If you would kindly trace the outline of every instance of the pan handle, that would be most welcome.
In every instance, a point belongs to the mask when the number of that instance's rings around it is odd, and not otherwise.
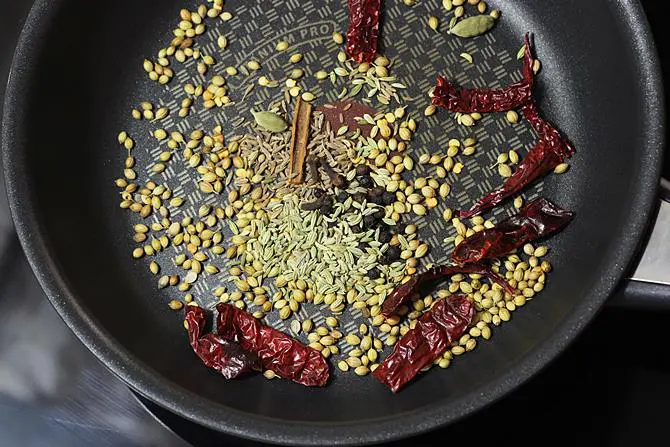
[[[629,278],[622,283],[617,292],[608,303],[609,306],[650,310],[670,310],[670,181],[661,178],[659,207],[656,219],[650,231],[646,246]]]

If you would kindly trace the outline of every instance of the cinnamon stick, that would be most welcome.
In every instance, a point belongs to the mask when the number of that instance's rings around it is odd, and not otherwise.
[[[312,104],[303,100],[298,97],[295,107],[293,115],[291,147],[289,169],[289,183],[296,185],[302,183],[304,175],[304,168],[311,125],[312,109]]]

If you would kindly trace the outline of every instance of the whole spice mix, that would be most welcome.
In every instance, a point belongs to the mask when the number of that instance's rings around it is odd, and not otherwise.
[[[237,18],[218,0],[191,10],[183,9],[172,41],[142,65],[150,80],[161,86],[168,84],[176,107],[141,100],[131,108],[132,118],[152,126],[150,137],[161,148],[145,167],[133,153],[145,145],[136,132],[120,132],[116,138],[124,153],[123,176],[115,182],[120,191],[120,206],[135,215],[133,259],[152,258],[148,266],[160,289],[169,291],[169,309],[185,309],[184,321],[191,347],[203,363],[230,379],[257,369],[267,378],[282,377],[307,386],[324,386],[330,375],[327,359],[334,356],[338,370],[365,376],[371,373],[394,391],[431,366],[449,367],[454,357],[475,349],[478,340],[492,337],[492,328],[510,320],[511,313],[542,291],[552,266],[546,258],[549,248],[530,244],[566,226],[573,214],[541,199],[523,206],[522,188],[549,171],[566,172],[573,147],[541,115],[531,92],[540,63],[533,59],[528,35],[522,51],[523,75],[521,81],[501,89],[467,89],[440,77],[429,106],[392,72],[401,61],[378,54],[381,0],[348,0],[350,24],[346,36],[334,30],[331,41],[343,47],[329,67],[321,58],[318,68],[310,65],[314,57],[287,37],[271,44],[277,56],[287,64],[285,80],[256,57],[239,61],[229,55],[234,34],[217,33],[208,47],[201,37]],[[475,126],[485,113],[504,112],[507,123],[516,124],[523,118],[530,123],[540,139],[523,160],[515,149],[500,153],[495,167],[506,180],[503,186],[480,200],[471,210],[456,213],[472,220],[460,220],[447,202],[467,166],[464,160],[480,150],[475,137],[450,138],[443,153],[416,148],[415,135],[422,130],[422,120],[438,120],[437,106],[455,113],[458,125]],[[501,12],[494,10],[487,14],[485,1],[444,5],[452,16],[448,25],[436,14],[426,20],[432,36],[445,31],[456,38],[476,37],[492,29]],[[431,262],[440,256],[427,240],[439,215],[451,225],[445,243],[456,247],[451,259],[461,265],[434,266]],[[520,214],[497,224],[477,215],[513,195]],[[211,294],[219,301],[216,331],[206,332],[206,313],[199,305],[211,306],[202,292]],[[209,111],[224,121],[207,126],[193,118]],[[461,58],[473,69],[485,53],[461,53]],[[225,110],[246,102],[255,104],[252,114]],[[198,75],[194,77],[185,68],[192,59]],[[444,279],[444,286],[436,291],[429,287]],[[157,256],[172,250],[168,263]],[[305,306],[315,309],[318,316],[307,315]],[[326,102],[323,97],[331,93],[338,101]],[[286,333],[268,326],[279,323]],[[395,348],[384,361],[385,350]],[[413,111],[424,110],[421,119]]]

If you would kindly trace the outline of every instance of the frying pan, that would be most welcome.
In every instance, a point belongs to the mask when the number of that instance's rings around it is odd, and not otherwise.
[[[383,51],[404,61],[420,95],[439,72],[482,86],[507,83],[519,67],[514,58],[524,32],[532,31],[543,67],[536,88],[543,113],[570,137],[578,151],[567,174],[548,178],[528,194],[546,196],[577,213],[569,228],[551,240],[553,271],[547,288],[474,352],[460,358],[449,370],[427,373],[396,396],[371,379],[338,375],[325,389],[309,389],[284,381],[265,381],[261,376],[227,382],[200,364],[185,341],[180,314],[169,311],[146,267],[131,259],[130,217],[118,209],[118,192],[112,183],[122,168],[123,158],[115,142],[117,131],[131,127],[130,107],[154,94],[156,88],[141,70],[141,61],[168,39],[180,7],[196,7],[195,2],[161,0],[98,2],[78,0],[37,0],[20,37],[8,86],[3,121],[3,153],[7,188],[17,231],[33,268],[54,306],[73,331],[107,366],[141,394],[176,413],[213,429],[256,440],[287,444],[370,443],[400,438],[448,424],[485,406],[521,384],[558,355],[598,312],[629,265],[648,223],[659,179],[664,126],[661,81],[654,47],[641,6],[636,1],[542,2],[527,0],[489,2],[503,11],[502,20],[489,35],[465,42],[427,31],[425,17],[440,10],[439,2],[421,2],[411,14],[401,2],[386,2]],[[328,46],[330,31],[346,27],[345,2],[231,2],[225,7],[237,12],[237,21],[231,24],[240,44],[233,56],[241,63],[285,35],[312,47]],[[482,149],[471,170],[495,158],[497,148],[515,136],[494,117],[486,118],[477,130]],[[464,189],[462,201],[468,203],[498,182],[482,169]],[[425,131],[428,139],[455,128],[446,113]],[[465,50],[473,54],[477,63],[466,67],[455,55]],[[533,135],[526,131],[516,144],[528,146]],[[496,212],[498,217],[509,211],[509,204]]]

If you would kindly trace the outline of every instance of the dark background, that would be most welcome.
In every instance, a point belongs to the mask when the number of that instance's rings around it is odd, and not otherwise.
[[[534,445],[549,440],[571,446],[594,445],[602,446],[667,445],[667,403],[670,399],[670,360],[667,355],[666,333],[667,312],[622,310],[606,308],[577,342],[546,370],[509,397],[467,420],[437,432],[411,440],[422,445],[461,442],[509,442],[518,445]],[[44,298],[29,269],[11,228],[2,185],[0,189],[0,311],[0,446],[111,446],[143,446],[182,447],[187,445],[151,417],[118,379],[112,376],[70,333]],[[0,98],[4,95],[5,80],[15,42],[31,0],[0,0]],[[250,445],[244,442],[217,436],[153,408],[173,429],[196,445]],[[670,74],[670,46],[660,43],[667,32],[660,0],[643,1],[658,42],[664,71]],[[670,157],[666,158],[665,175],[670,174]]]

